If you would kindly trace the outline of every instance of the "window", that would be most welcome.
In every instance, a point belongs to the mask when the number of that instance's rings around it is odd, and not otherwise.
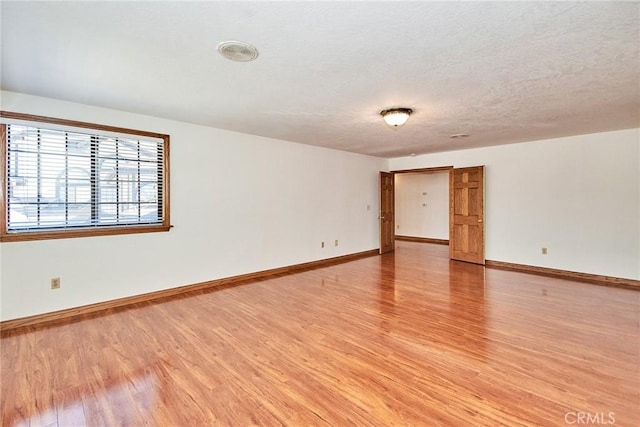
[[[3,192],[0,240],[5,241],[31,240],[161,231],[169,231],[169,212],[168,163],[169,135],[7,112],[1,112]]]

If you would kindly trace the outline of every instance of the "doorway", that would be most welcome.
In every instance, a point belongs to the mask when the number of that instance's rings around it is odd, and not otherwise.
[[[442,244],[448,245],[449,241],[449,171],[407,173],[395,174],[395,239],[400,240]]]
[[[385,172],[380,172],[380,204],[381,208],[380,223],[380,254],[395,250],[395,233],[396,229],[395,214],[395,191],[394,178],[396,174],[434,173],[448,170],[449,176],[449,246],[451,259],[469,262],[484,265],[484,166],[454,169],[452,165],[443,167],[416,169]]]

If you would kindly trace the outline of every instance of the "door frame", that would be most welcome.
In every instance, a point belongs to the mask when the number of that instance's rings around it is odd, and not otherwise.
[[[455,167],[451,165],[449,166],[432,167],[424,168],[394,170],[388,172],[394,175],[394,179],[396,174],[420,173],[429,174],[431,173],[447,171],[451,174],[451,172]],[[396,230],[395,219],[395,202],[393,207],[394,229],[394,235]],[[448,179],[448,187],[449,199],[451,192],[451,183]],[[381,232],[382,225],[381,221],[379,219],[379,227]],[[451,225],[451,220],[449,218],[449,229]],[[394,184],[394,201],[395,199],[395,186]],[[382,246],[382,242],[380,242],[380,246]],[[449,200],[449,204],[452,202]],[[380,193],[382,190],[380,188]]]

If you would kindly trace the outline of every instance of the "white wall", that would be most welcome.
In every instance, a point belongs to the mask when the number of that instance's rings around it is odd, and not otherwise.
[[[449,171],[431,173],[404,173],[395,175],[395,215],[396,235],[449,240]]]
[[[231,276],[369,250],[378,248],[378,171],[388,169],[387,160],[204,127],[150,117],[2,91],[1,108],[6,110],[171,134],[171,221],[174,227],[171,232],[10,243],[0,243],[0,319],[6,320]],[[50,291],[51,277],[61,277],[61,290]],[[339,247],[332,246],[335,239],[339,239]],[[327,242],[325,249],[320,247],[321,240]]]
[[[486,259],[640,280],[640,129],[631,129],[478,149],[449,152],[390,160],[390,170],[396,170],[453,165],[457,167],[485,165],[485,197]],[[548,247],[548,255],[541,255],[541,247]]]

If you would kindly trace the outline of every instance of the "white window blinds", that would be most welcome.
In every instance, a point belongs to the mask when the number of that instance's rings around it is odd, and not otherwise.
[[[105,134],[91,130],[64,130],[56,126],[21,124],[6,124],[6,233],[101,227],[111,227],[162,224],[164,220],[163,195],[165,157],[163,140],[158,138],[141,138],[137,136]]]

